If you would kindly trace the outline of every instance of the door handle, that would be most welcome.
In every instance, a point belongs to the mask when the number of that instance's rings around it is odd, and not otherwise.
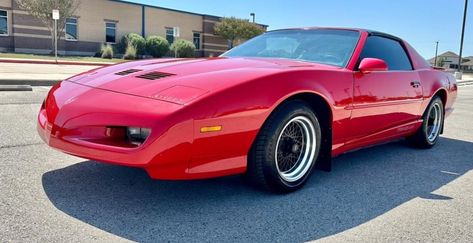
[[[412,81],[410,84],[412,87],[417,88],[422,84],[418,81]]]

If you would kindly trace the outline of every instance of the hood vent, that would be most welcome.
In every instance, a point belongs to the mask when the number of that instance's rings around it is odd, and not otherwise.
[[[145,74],[136,77],[150,80],[155,80],[160,79],[171,76],[174,76],[175,74],[164,73],[160,72],[153,72]]]
[[[128,70],[127,70],[115,73],[117,75],[124,76],[134,73],[142,71],[143,70],[135,69],[130,69]]]

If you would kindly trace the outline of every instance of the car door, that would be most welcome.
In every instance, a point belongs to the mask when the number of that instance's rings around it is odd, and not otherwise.
[[[393,132],[392,136],[400,132],[405,128],[399,126],[419,119],[419,114],[422,98],[422,89],[418,73],[414,69],[402,41],[392,38],[383,36],[371,35],[367,39],[363,50],[360,56],[360,61],[364,58],[376,58],[384,60],[388,66],[388,71],[376,71],[365,74],[355,70],[354,75],[354,95],[352,108],[351,129],[351,139],[357,139],[383,132]],[[398,131],[387,131],[391,128],[397,127]]]

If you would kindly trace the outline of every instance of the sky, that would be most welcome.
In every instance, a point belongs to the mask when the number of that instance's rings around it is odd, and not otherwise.
[[[269,30],[293,27],[321,26],[328,27],[351,27],[371,29],[395,35],[404,39],[417,49],[421,55],[428,59],[435,55],[435,42],[439,40],[439,54],[448,51],[459,52],[461,28],[463,16],[464,0],[348,0],[270,0],[266,1],[256,0],[236,0],[232,1],[212,0],[130,0],[135,2],[205,14],[229,17],[232,16],[249,19],[252,12],[256,13],[256,22],[269,25]],[[473,1],[469,2],[465,35],[463,56],[473,56]]]

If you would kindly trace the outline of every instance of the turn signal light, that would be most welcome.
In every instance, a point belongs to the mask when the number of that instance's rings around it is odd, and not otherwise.
[[[222,126],[211,126],[207,127],[202,127],[200,130],[201,133],[214,132],[220,131],[222,130]]]

